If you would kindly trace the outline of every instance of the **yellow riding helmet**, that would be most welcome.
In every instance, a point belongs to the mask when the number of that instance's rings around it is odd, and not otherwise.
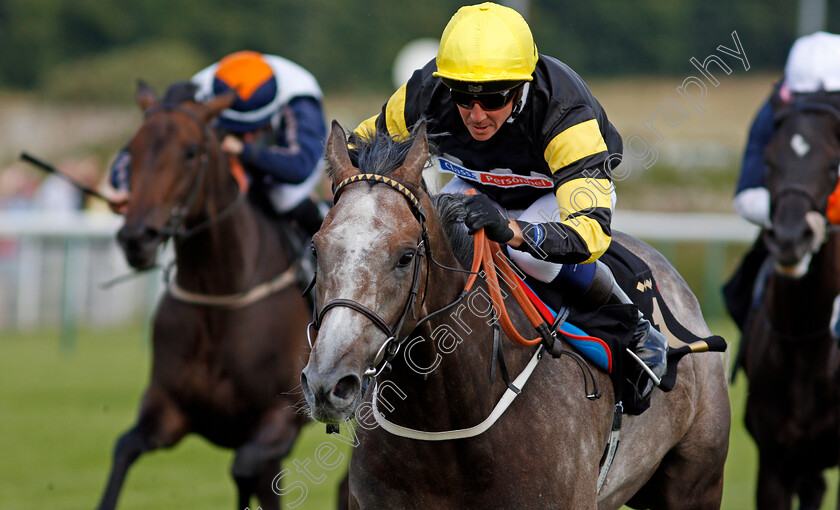
[[[455,81],[476,83],[485,82],[508,81],[518,82],[531,80],[538,58],[537,49],[529,26],[519,13],[510,8],[489,2],[460,8],[446,26],[442,35],[436,60],[437,70],[433,76]]]

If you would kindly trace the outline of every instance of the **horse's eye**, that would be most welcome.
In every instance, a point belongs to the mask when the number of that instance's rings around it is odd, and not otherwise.
[[[190,145],[185,148],[185,152],[184,155],[186,160],[191,160],[195,158],[197,156],[198,152],[198,147],[194,145]]]
[[[415,255],[414,252],[407,252],[402,255],[398,261],[398,267],[405,267],[409,265],[412,261]]]
[[[317,253],[317,251],[314,245],[311,242],[310,247],[313,258],[317,259],[318,258]]]

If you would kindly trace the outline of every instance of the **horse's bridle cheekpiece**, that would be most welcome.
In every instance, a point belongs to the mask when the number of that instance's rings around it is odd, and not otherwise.
[[[212,137],[211,131],[208,125],[192,111],[177,103],[160,103],[147,109],[144,113],[145,120],[159,112],[177,112],[183,114],[198,126],[202,135],[201,143],[197,156],[199,160],[198,174],[183,203],[173,208],[170,219],[161,231],[162,234],[176,238],[185,239],[205,230],[214,224],[231,215],[235,209],[243,204],[247,194],[242,193],[224,209],[214,216],[207,219],[195,226],[187,228],[184,224],[186,214],[196,201],[199,195],[200,189],[206,177],[210,154],[209,143]]]
[[[419,288],[421,265],[417,258],[427,255],[427,267],[432,257],[431,246],[425,223],[426,215],[421,202],[411,190],[400,182],[383,175],[362,173],[354,175],[341,181],[334,189],[334,202],[336,204],[342,192],[348,185],[363,181],[386,184],[401,194],[407,201],[422,230],[417,244],[411,288],[404,308],[395,325],[391,327],[376,313],[358,302],[349,299],[337,298],[325,304],[319,313],[316,305],[313,309],[313,320],[307,328],[307,337],[311,349],[312,345],[310,333],[311,327],[318,329],[326,312],[332,308],[341,306],[353,309],[366,317],[378,328],[386,334],[387,338],[378,351],[372,363],[364,372],[365,377],[377,377],[389,364],[407,338],[397,338],[410,309],[413,313]],[[315,282],[316,273],[306,292],[310,291]],[[432,315],[422,318],[418,325],[428,319]]]

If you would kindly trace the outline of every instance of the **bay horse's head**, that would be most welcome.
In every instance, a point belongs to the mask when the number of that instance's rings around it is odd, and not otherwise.
[[[131,169],[130,180],[130,198],[124,225],[117,234],[117,239],[125,254],[129,264],[136,269],[147,269],[155,264],[157,248],[163,241],[202,220],[209,190],[219,186],[211,172],[218,165],[227,165],[220,156],[218,137],[207,124],[232,103],[235,97],[234,93],[219,96],[203,104],[193,101],[194,85],[187,83],[175,83],[161,101],[149,86],[139,81],[135,99],[144,112],[144,121],[128,145]]]
[[[840,101],[831,94],[821,94],[807,98],[797,98],[793,103],[775,105],[777,128],[765,152],[767,166],[766,185],[771,197],[771,224],[764,232],[764,241],[774,260],[778,273],[793,277],[801,277],[806,273],[813,254],[817,252],[825,239],[826,221],[825,215],[829,196],[837,186],[840,155]]]
[[[317,260],[316,300],[320,308],[313,328],[312,349],[308,363],[301,375],[302,388],[311,413],[316,420],[335,423],[351,418],[362,398],[364,381],[375,374],[395,352],[396,345],[418,324],[414,306],[422,302],[425,290],[422,284],[427,268],[422,260],[429,241],[425,235],[425,210],[432,209],[428,197],[422,190],[422,171],[428,158],[428,143],[425,126],[421,125],[411,141],[396,142],[381,134],[371,139],[371,145],[359,139],[359,162],[364,174],[350,162],[344,130],[334,121],[326,149],[326,156],[331,166],[337,200],[312,242]]]

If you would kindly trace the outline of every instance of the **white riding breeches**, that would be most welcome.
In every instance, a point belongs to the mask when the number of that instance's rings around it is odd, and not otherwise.
[[[510,219],[515,219],[531,223],[560,222],[559,206],[555,196],[552,192],[547,192],[539,198],[524,210],[508,210],[494,202],[495,206]],[[554,263],[539,259],[528,253],[506,247],[508,256],[523,272],[540,281],[548,283],[554,280],[560,272],[562,264]],[[440,193],[448,193],[463,194],[469,189],[477,189],[467,181],[455,176],[441,189]]]
[[[280,184],[272,187],[268,194],[271,202],[276,212],[282,214],[287,212],[293,209],[311,194],[316,188],[320,181],[324,171],[324,164],[323,159],[315,168],[309,177],[302,182],[297,184]]]

